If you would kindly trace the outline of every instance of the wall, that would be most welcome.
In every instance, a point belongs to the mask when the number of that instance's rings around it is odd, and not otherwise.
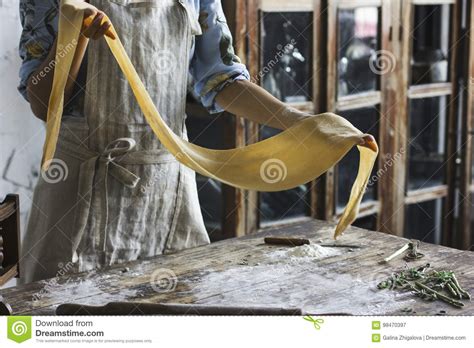
[[[16,193],[20,194],[21,214],[21,231],[24,232],[28,213],[30,209],[32,193],[39,173],[39,163],[41,156],[41,151],[45,133],[43,123],[36,119],[31,112],[28,104],[17,91],[19,65],[20,67],[20,59],[18,55],[18,44],[21,31],[21,26],[19,16],[19,0],[0,0],[0,59],[0,150],[0,201],[8,193]],[[13,281],[6,285],[14,285]]]

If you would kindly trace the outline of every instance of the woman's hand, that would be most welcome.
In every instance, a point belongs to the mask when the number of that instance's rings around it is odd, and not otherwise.
[[[366,147],[376,152],[378,151],[378,148],[375,140],[373,136],[369,134],[367,135],[365,135],[360,141],[358,145]]]
[[[65,106],[72,96],[76,79],[85,54],[89,39],[97,40],[106,35],[114,39],[115,38],[110,30],[112,24],[108,21],[103,21],[105,14],[101,11],[87,8],[84,13],[84,24],[77,45],[66,84],[64,95]],[[35,115],[42,120],[46,120],[47,116],[49,98],[51,93],[55,66],[54,62],[56,53],[57,40],[55,40],[48,55],[43,62],[31,76],[28,81],[27,88],[28,99],[32,110]],[[32,78],[36,76],[42,72],[45,77],[34,79]],[[43,73],[48,66],[48,74]]]
[[[84,18],[83,27],[81,33],[84,37],[95,40],[102,38],[105,35],[115,40],[115,37],[109,29],[111,28],[111,24],[108,20],[104,21],[105,13],[101,11],[95,11],[91,9],[86,9],[84,12]]]

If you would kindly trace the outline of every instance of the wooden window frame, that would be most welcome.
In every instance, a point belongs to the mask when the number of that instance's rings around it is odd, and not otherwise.
[[[405,190],[399,192],[398,202],[404,206],[396,212],[397,224],[396,234],[402,237],[405,226],[405,210],[411,204],[418,204],[444,198],[442,229],[442,242],[446,243],[447,230],[452,230],[453,226],[448,224],[445,218],[454,208],[454,202],[451,198],[455,189],[454,181],[455,177],[455,135],[457,103],[453,100],[452,96],[457,96],[456,61],[457,49],[452,49],[458,37],[459,4],[452,0],[412,0],[402,2],[401,9],[402,16],[401,20],[402,26],[402,66],[400,90],[404,101],[403,105],[400,129],[402,134],[408,135],[401,141],[405,149],[404,157],[398,165],[396,170],[405,173],[404,177],[399,176],[399,183]],[[410,100],[415,99],[441,97],[448,97],[448,108],[446,112],[447,122],[445,153],[446,166],[445,173],[445,183],[432,187],[414,190],[408,190],[407,186],[408,166],[408,143],[410,108]],[[414,7],[420,5],[443,5],[446,4],[451,5],[450,34],[449,70],[450,82],[415,85],[411,85],[411,63],[413,40],[411,36],[411,32],[414,25]]]
[[[474,250],[473,246],[474,242],[474,233],[471,229],[471,222],[474,218],[470,203],[474,193],[473,176],[472,169],[473,153],[472,140],[474,132],[474,4],[468,1],[467,16],[467,27],[468,37],[467,35],[468,58],[466,64],[467,75],[465,92],[466,96],[466,101],[465,106],[466,112],[463,113],[465,118],[466,130],[463,139],[466,139],[465,143],[465,149],[462,163],[464,164],[461,189],[465,196],[469,197],[468,201],[464,201],[461,217],[461,240],[458,246],[464,249]]]
[[[320,77],[320,72],[316,69],[319,65],[317,55],[319,51],[320,34],[320,30],[316,16],[320,14],[319,4],[311,0],[299,0],[290,2],[281,0],[246,0],[248,13],[247,20],[247,54],[246,61],[251,76],[257,77],[261,67],[261,41],[260,36],[261,22],[260,13],[265,12],[313,12],[313,53],[312,70],[313,72],[311,101],[302,103],[288,103],[293,107],[299,110],[310,113],[315,114],[319,113],[320,87],[319,89]],[[285,219],[269,222],[261,222],[259,210],[260,202],[260,196],[258,192],[252,191],[246,191],[244,195],[246,208],[245,215],[245,226],[247,233],[252,233],[265,228],[298,223],[309,220],[318,216],[317,211],[317,186],[315,182],[307,183],[309,190],[310,200],[309,215]],[[258,141],[260,133],[260,126],[255,123],[246,121],[245,124],[247,137],[244,141],[248,144]],[[257,78],[257,83],[260,83]]]
[[[446,157],[455,156],[447,165],[446,184],[421,190],[406,191],[407,157],[407,142],[410,99],[441,96],[456,96],[459,92],[455,77],[460,74],[455,69],[458,48],[451,49],[459,34],[460,7],[455,0],[303,0],[289,2],[282,0],[222,0],[229,26],[233,34],[236,53],[248,67],[251,76],[256,77],[260,69],[260,11],[313,11],[313,72],[312,101],[293,105],[298,109],[315,114],[325,111],[345,111],[365,107],[377,106],[380,114],[379,127],[379,163],[385,163],[393,154],[401,152],[401,158],[386,169],[378,184],[376,201],[362,204],[358,218],[377,214],[377,229],[387,233],[402,236],[404,231],[405,209],[407,205],[445,198],[445,213],[454,206],[454,181],[456,177],[456,151],[451,140],[455,124],[456,103],[451,103],[447,115],[448,129]],[[396,58],[396,65],[392,71],[381,75],[378,91],[346,96],[337,98],[336,92],[337,80],[337,10],[375,5],[381,8],[380,23],[380,49],[391,52]],[[450,82],[410,86],[411,30],[415,5],[425,5],[430,4],[452,4],[450,68]],[[286,219],[269,224],[261,224],[259,220],[259,194],[254,191],[242,190],[224,185],[225,213],[223,220],[223,234],[225,238],[249,234],[269,226],[293,224],[312,218],[335,220],[341,215],[335,214],[335,171],[331,170],[322,177],[310,183],[311,206],[309,217]],[[474,127],[474,83],[466,82],[465,89],[465,107],[463,124],[470,124],[463,131],[464,145],[461,149],[462,186],[460,192],[468,196],[474,195],[474,187],[471,168],[473,150],[471,140]],[[236,117],[232,128],[229,132],[230,141],[237,147],[256,142],[259,137],[259,125]],[[462,204],[461,244],[470,243],[470,204]],[[472,34],[467,41],[470,57],[466,64],[470,79],[474,82],[474,39]],[[474,6],[470,6],[467,16],[470,28],[474,28]],[[454,223],[455,217],[446,219],[445,223]],[[443,244],[454,244],[449,240],[444,240]]]
[[[473,153],[474,115],[474,4],[470,1],[466,1],[465,28],[461,28],[460,36],[464,38],[463,43],[464,55],[460,55],[457,64],[466,77],[463,82],[463,103],[462,107],[464,111],[461,116],[461,123],[466,126],[462,128],[461,141],[463,145],[459,151],[459,194],[458,199],[461,203],[459,209],[459,216],[457,217],[453,214],[449,215],[446,222],[453,225],[459,220],[459,232],[457,237],[453,236],[444,240],[444,244],[459,248],[466,250],[474,250],[474,232],[471,228],[474,218],[474,214],[471,203],[474,196],[474,184],[472,167],[474,159]],[[450,201],[456,202],[455,192],[449,196]]]
[[[392,51],[389,38],[390,34],[390,5],[387,1],[377,0],[327,0],[325,1],[318,1],[326,15],[327,21],[321,24],[325,26],[326,40],[325,59],[327,71],[325,81],[326,99],[322,109],[336,113],[366,107],[376,107],[379,114],[379,130],[378,139],[380,151],[379,164],[381,159],[391,148],[387,147],[386,130],[390,124],[390,120],[381,116],[384,112],[386,105],[383,96],[384,92],[387,87],[387,76],[383,74],[379,76],[379,88],[375,91],[364,92],[353,95],[338,97],[337,92],[338,76],[337,71],[338,43],[338,9],[351,9],[370,6],[379,8],[380,13],[378,27],[380,50]],[[335,202],[336,170],[332,167],[322,179],[320,192],[324,193],[324,197],[319,201],[325,206],[321,218],[334,221],[343,214],[336,212]],[[377,226],[380,230],[380,223],[383,213],[385,190],[386,186],[380,180],[377,185],[377,196],[375,201],[362,203],[357,218],[361,218],[376,214]],[[387,180],[382,176],[381,180]]]

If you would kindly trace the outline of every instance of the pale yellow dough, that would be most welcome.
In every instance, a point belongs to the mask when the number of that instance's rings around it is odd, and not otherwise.
[[[216,150],[204,148],[188,142],[176,135],[164,122],[136,72],[114,28],[110,28],[117,39],[104,37],[129,83],[145,117],[154,132],[165,147],[183,164],[201,174],[239,188],[262,191],[277,191],[289,189],[313,180],[333,166],[355,145],[359,143],[364,134],[342,117],[329,113],[314,116],[300,122],[283,132],[273,137],[245,147],[226,150]],[[64,89],[82,24],[85,9],[92,6],[80,0],[61,0],[57,47],[70,47],[71,43],[75,47],[60,58],[56,52],[57,59],[51,96],[49,102],[47,121],[47,132],[42,162],[42,169],[46,170],[55,153],[63,108]],[[355,218],[378,152],[359,145],[360,161],[358,175],[353,185],[349,201],[336,229],[334,237],[338,237]]]

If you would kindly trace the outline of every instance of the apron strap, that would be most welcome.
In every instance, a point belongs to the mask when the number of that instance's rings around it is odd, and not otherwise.
[[[133,151],[136,145],[135,139],[129,138],[118,138],[108,144],[102,152],[95,152],[83,146],[71,143],[68,139],[63,139],[58,143],[58,147],[69,155],[82,161],[79,170],[79,175],[77,205],[74,227],[72,257],[74,263],[78,258],[77,252],[85,233],[92,208],[97,211],[96,217],[98,228],[94,228],[95,233],[94,242],[96,250],[105,253],[108,221],[108,180],[109,174],[126,186],[132,188],[136,187],[141,178],[126,168],[121,164],[135,164],[140,165],[176,162],[175,158],[166,150]],[[96,194],[98,189],[101,194]]]

